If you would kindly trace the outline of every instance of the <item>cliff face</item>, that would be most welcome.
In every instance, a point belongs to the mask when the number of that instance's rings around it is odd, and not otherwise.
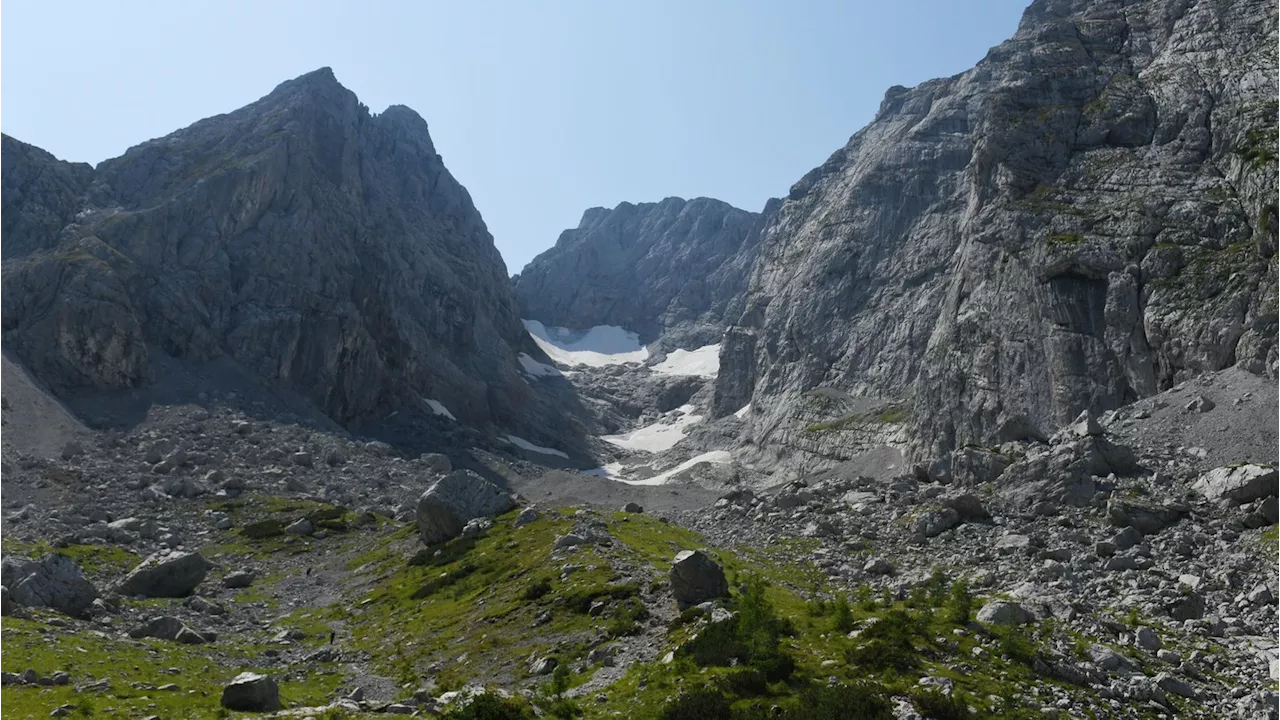
[[[715,412],[722,415],[751,399],[750,438],[757,444],[798,449],[815,387],[901,402],[919,454],[939,453],[966,444],[991,444],[1062,425],[1083,409],[1107,410],[1201,373],[1237,364],[1254,372],[1276,375],[1276,8],[1267,2],[1036,0],[1026,12],[1017,33],[965,74],[888,91],[875,120],[797,184],[764,229],[744,313],[723,344]]]
[[[524,316],[557,326],[583,329],[598,325],[618,325],[638,333],[646,344],[662,336],[671,347],[693,347],[718,342],[727,322],[740,316],[747,282],[754,262],[760,215],[740,210],[717,200],[668,198],[658,203],[638,204],[624,203],[612,210],[593,208],[586,211],[578,228],[564,231],[553,248],[539,255],[516,277],[515,288]]]
[[[11,138],[4,137],[4,339],[39,377],[55,389],[124,387],[146,382],[149,351],[197,360],[227,354],[261,376],[281,381],[305,394],[336,421],[347,422],[433,398],[467,423],[518,426],[531,422],[531,392],[519,374],[515,353],[528,348],[504,265],[465,189],[452,177],[435,151],[425,122],[409,108],[394,106],[374,116],[324,68],[286,83],[258,102],[138,146],[96,168],[66,163]]]

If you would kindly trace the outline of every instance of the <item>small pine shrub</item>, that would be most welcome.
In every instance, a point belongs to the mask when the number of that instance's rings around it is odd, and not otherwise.
[[[977,716],[969,710],[968,704],[955,696],[946,695],[936,690],[920,690],[912,694],[911,699],[922,716],[939,720],[976,720]]]
[[[552,589],[550,579],[543,577],[527,586],[522,595],[523,599],[531,602],[539,599],[550,593]]]
[[[952,585],[946,606],[947,612],[946,618],[949,623],[963,626],[968,624],[972,618],[973,599],[966,581],[962,579]]]
[[[444,720],[528,720],[534,717],[523,705],[512,699],[504,698],[494,693],[486,692],[475,697],[463,707],[448,712],[443,716]]]
[[[848,633],[854,628],[855,622],[850,605],[844,596],[839,596],[834,604],[833,613],[833,624],[835,631],[842,633]]]
[[[707,688],[682,693],[667,703],[659,716],[659,720],[734,720],[734,716],[727,698],[719,691]]]

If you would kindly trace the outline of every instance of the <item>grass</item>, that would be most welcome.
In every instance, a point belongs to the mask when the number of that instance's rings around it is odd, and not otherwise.
[[[60,554],[72,559],[78,564],[85,575],[91,578],[110,577],[117,577],[126,573],[142,561],[143,557],[115,545],[70,545],[60,548],[56,548],[46,541],[26,543],[11,540],[5,543],[6,554],[13,554],[39,559],[49,554]]]

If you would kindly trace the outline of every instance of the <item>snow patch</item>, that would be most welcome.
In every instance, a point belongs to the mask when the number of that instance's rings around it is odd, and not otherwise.
[[[596,367],[629,363],[641,363],[649,357],[648,349],[640,344],[637,334],[616,326],[596,326],[584,331],[555,327],[546,327],[539,321],[525,319],[522,323],[538,345],[554,362],[568,366],[581,365]]]
[[[560,450],[536,445],[518,436],[508,434],[505,437],[508,442],[528,451],[557,456],[568,459],[568,455]]]
[[[702,416],[691,414],[696,407],[692,405],[684,405],[674,411],[677,415],[673,422],[661,421],[624,434],[604,436],[600,439],[622,448],[658,453],[671,448],[684,439],[688,427],[702,420]]]
[[[536,360],[531,356],[526,353],[520,353],[518,357],[520,363],[525,373],[535,377],[562,377],[563,375],[557,368],[540,362]]]
[[[669,354],[664,361],[652,367],[652,370],[662,374],[714,378],[718,374],[720,343],[701,347],[692,351],[680,349],[675,350]]]
[[[733,413],[734,417],[741,419],[746,417],[749,413],[751,409],[751,404],[749,403],[737,411]]]
[[[457,419],[443,404],[436,400],[427,398],[425,401],[430,407],[434,414],[446,417],[450,420],[457,421]]]
[[[674,476],[702,463],[727,464],[733,460],[729,451],[717,450],[701,454],[690,459],[672,469],[655,476],[641,480],[629,480],[619,477],[613,477],[618,481],[634,485],[661,485],[666,483]]]

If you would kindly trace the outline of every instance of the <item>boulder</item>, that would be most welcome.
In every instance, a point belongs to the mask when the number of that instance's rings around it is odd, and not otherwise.
[[[957,512],[961,522],[978,522],[990,520],[991,516],[978,496],[972,493],[964,493],[941,497],[941,502],[947,507]]]
[[[1090,410],[1086,409],[1080,413],[1078,417],[1069,425],[1068,429],[1069,433],[1077,437],[1101,436],[1105,433],[1104,429],[1094,416]]]
[[[1,584],[9,590],[10,600],[18,605],[37,607],[47,607],[72,616],[83,616],[98,596],[98,590],[86,579],[76,563],[69,558],[58,554],[50,554],[38,562],[22,558],[5,558],[0,565]]]
[[[255,574],[251,571],[240,570],[227,574],[223,579],[223,586],[230,589],[236,589],[249,587],[255,579]]]
[[[1154,534],[1176,523],[1189,510],[1186,506],[1174,503],[1158,505],[1122,499],[1113,498],[1107,502],[1107,517],[1111,525],[1122,528],[1131,526],[1144,535]]]
[[[934,537],[960,524],[960,514],[955,510],[948,507],[927,510],[917,517],[913,526],[915,533],[927,537]]]
[[[640,504],[633,502],[628,502],[620,509],[625,513],[643,513],[643,508]]]
[[[1253,464],[1239,465],[1241,466],[1215,468],[1202,475],[1193,486],[1193,490],[1212,502],[1229,501],[1239,504],[1247,503],[1268,496],[1277,494],[1277,469]]]
[[[701,551],[684,550],[673,558],[670,574],[670,582],[673,594],[680,606],[695,605],[713,599],[727,596],[729,590],[727,581],[721,566]]]
[[[307,536],[313,534],[315,529],[313,522],[307,518],[301,518],[285,527],[284,531],[287,533]]]
[[[1009,465],[1011,461],[1005,456],[990,450],[974,447],[966,447],[952,453],[951,460],[952,477],[955,483],[963,487],[972,487],[996,481],[1000,475]]]
[[[211,566],[209,562],[198,553],[160,552],[147,558],[122,579],[114,590],[121,595],[140,595],[148,597],[184,597],[190,594],[206,576]]]
[[[425,453],[418,458],[418,462],[423,465],[431,472],[441,474],[452,472],[452,465],[448,456],[438,453]]]
[[[220,702],[223,707],[231,710],[255,712],[268,712],[278,710],[281,706],[277,684],[271,677],[251,672],[244,672],[237,676],[224,687]]]
[[[475,518],[499,515],[515,507],[515,503],[511,495],[479,475],[469,470],[457,470],[446,475],[426,490],[418,500],[416,516],[420,538],[428,545],[444,542],[461,534],[468,521]]]
[[[993,600],[986,603],[977,614],[976,618],[979,623],[986,624],[1007,625],[1032,623],[1035,619],[1034,614],[1022,606],[1016,603],[1002,600]]]
[[[158,616],[150,619],[146,622],[129,630],[128,635],[132,638],[152,637],[187,644],[203,644],[211,641],[213,633],[206,634],[197,631],[188,626],[179,619],[171,616]]]
[[[536,508],[530,507],[526,507],[519,512],[514,522],[514,527],[521,527],[536,521],[540,518],[540,513]]]

